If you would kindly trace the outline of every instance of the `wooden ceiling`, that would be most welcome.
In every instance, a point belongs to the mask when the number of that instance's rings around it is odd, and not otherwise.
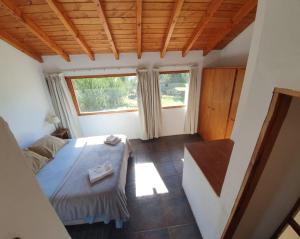
[[[255,18],[257,0],[118,0],[0,0],[0,38],[39,61],[42,61],[41,55],[61,55],[66,61],[70,61],[69,55],[78,54],[87,54],[92,61],[97,53],[113,53],[117,60],[121,52],[136,52],[140,59],[142,52],[161,52],[162,57],[169,51],[182,51],[183,57],[191,50],[203,50],[205,55],[213,49],[221,49],[249,25]]]

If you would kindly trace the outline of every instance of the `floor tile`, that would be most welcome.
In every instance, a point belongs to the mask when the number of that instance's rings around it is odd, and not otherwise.
[[[136,234],[134,238],[137,239],[169,239],[169,233],[167,229],[160,229],[156,230],[153,230],[147,231],[136,233]]]
[[[184,157],[184,153],[183,149],[177,149],[179,148],[172,150],[170,152],[170,156],[173,161],[182,161],[182,160]]]
[[[167,152],[169,151],[169,147],[168,146],[165,142],[158,142],[160,143],[156,143],[152,144],[152,148],[153,152]]]
[[[183,225],[171,227],[169,228],[170,238],[171,239],[202,239],[202,237],[196,224],[195,223],[193,224]]]
[[[172,161],[172,159],[171,155],[169,151],[166,151],[162,152],[152,152],[149,156],[154,163],[163,163],[167,162]]]
[[[195,222],[191,209],[186,198],[184,194],[180,194],[182,195],[171,195],[164,197],[163,201],[162,202],[164,210],[167,220],[167,226],[186,224]]]
[[[161,202],[159,197],[142,197],[144,198],[137,199],[134,204],[129,206],[130,218],[130,219],[126,226],[130,231],[135,232],[152,229],[165,227],[167,222],[167,219],[165,215],[166,210],[163,209],[162,202]]]
[[[174,161],[173,163],[175,167],[175,168],[179,174],[182,174],[183,172],[183,161],[181,160],[177,160],[179,161]]]
[[[159,163],[155,164],[155,166],[159,173],[161,177],[166,177],[176,175],[178,174],[178,172],[175,167],[174,163],[171,161],[167,161],[169,162]]]
[[[178,175],[171,175],[173,176],[164,177],[163,180],[164,183],[167,188],[169,193],[176,192],[183,190],[182,185],[182,181],[180,176]]]

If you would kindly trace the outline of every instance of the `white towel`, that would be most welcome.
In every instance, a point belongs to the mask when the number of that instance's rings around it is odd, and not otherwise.
[[[111,164],[105,164],[98,166],[94,168],[88,170],[89,178],[89,179],[91,183],[95,183],[96,182],[113,173],[113,169]]]

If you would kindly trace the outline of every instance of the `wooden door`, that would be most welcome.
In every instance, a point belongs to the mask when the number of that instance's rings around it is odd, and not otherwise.
[[[208,140],[224,139],[226,132],[228,119],[230,108],[232,95],[233,91],[236,72],[236,69],[217,69],[215,76],[213,79],[213,94],[212,101],[210,118],[209,127],[209,132],[210,132]]]
[[[199,132],[205,140],[224,139],[226,133],[228,117],[230,108],[230,104],[233,90],[236,71],[236,68],[215,68],[213,69],[204,69],[203,74],[202,84],[201,91],[200,110],[199,119]]]
[[[232,98],[230,110],[228,120],[225,138],[230,138],[232,133],[233,127],[235,120],[236,115],[240,97],[243,83],[245,74],[245,69],[241,68],[240,67],[237,71]]]
[[[202,136],[203,138],[207,138],[209,134],[209,125],[211,108],[212,102],[211,102],[213,95],[213,83],[212,79],[214,78],[215,72],[215,71],[208,69],[204,69],[203,72],[201,85],[200,104],[199,117],[198,122],[199,120],[198,127],[198,131]]]

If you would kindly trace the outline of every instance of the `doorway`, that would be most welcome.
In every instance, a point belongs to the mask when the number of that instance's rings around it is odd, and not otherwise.
[[[243,183],[231,214],[222,236],[222,238],[279,238],[280,234],[276,235],[274,234],[282,224],[295,206],[300,195],[300,100],[300,92],[286,89],[275,88],[270,107],[258,139],[244,179]],[[297,206],[294,213],[298,210]]]

